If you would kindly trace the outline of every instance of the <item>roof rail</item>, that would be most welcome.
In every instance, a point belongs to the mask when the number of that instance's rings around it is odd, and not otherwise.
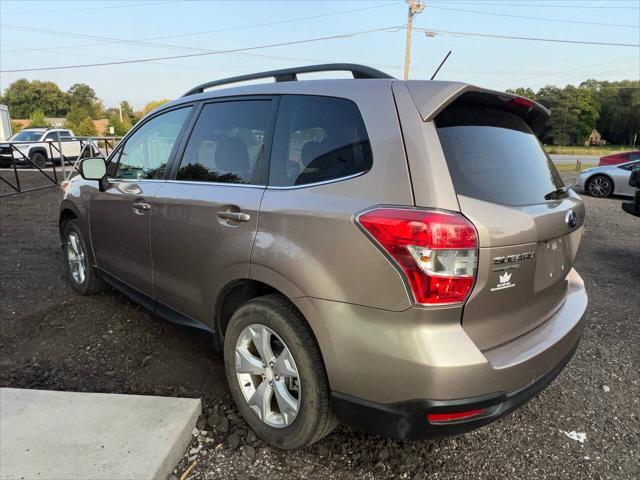
[[[236,83],[250,80],[274,77],[276,82],[297,81],[297,75],[303,73],[338,71],[348,71],[352,73],[354,79],[392,79],[393,77],[381,71],[362,65],[346,63],[313,65],[276,70],[238,76],[204,83],[193,88],[182,96],[187,96],[195,94],[203,93],[205,89],[217,86]]]

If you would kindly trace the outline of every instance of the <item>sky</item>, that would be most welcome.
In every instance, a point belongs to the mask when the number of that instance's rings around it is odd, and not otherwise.
[[[366,64],[400,78],[403,74],[407,13],[406,3],[400,0],[320,1],[258,1],[152,0],[48,1],[0,0],[0,91],[19,78],[55,81],[63,90],[75,83],[89,83],[108,108],[126,99],[137,109],[152,100],[177,97],[195,85],[211,80],[267,70],[320,63],[343,62]],[[439,73],[437,79],[461,81],[499,90],[521,86],[537,89],[546,85],[577,84],[588,78],[603,80],[640,80],[640,0],[425,0],[426,9],[414,17],[410,79],[428,79],[449,50],[453,52]],[[79,65],[206,53],[226,50],[222,53],[126,64],[34,71],[6,72],[16,70]],[[630,46],[600,45],[534,41],[467,35],[471,33],[634,45]],[[255,49],[247,48],[301,41],[306,42]],[[425,30],[440,31],[427,37]]]

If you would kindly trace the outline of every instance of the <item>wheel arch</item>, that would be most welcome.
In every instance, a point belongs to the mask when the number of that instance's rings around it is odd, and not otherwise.
[[[232,280],[222,288],[216,300],[214,314],[214,324],[221,341],[223,341],[226,330],[233,314],[238,308],[249,301],[264,295],[273,294],[278,294],[286,298],[284,294],[275,288],[265,283],[248,278]]]
[[[255,279],[245,278],[231,281],[221,290],[216,300],[214,315],[214,323],[218,340],[221,348],[224,343],[224,339],[225,333],[234,312],[241,306],[249,301],[262,296],[272,294],[278,295],[284,299],[300,314],[320,351],[323,363],[326,367],[322,345],[310,321],[291,298],[281,291],[270,284]]]
[[[38,153],[42,153],[48,160],[49,156],[47,152],[47,151],[44,147],[38,146],[37,147],[33,147],[29,149],[28,156],[30,159],[34,154]]]
[[[62,234],[63,224],[72,219],[76,219],[80,218],[80,214],[74,204],[68,201],[63,201],[60,206],[59,211],[59,226],[60,234]]]
[[[88,226],[84,220],[85,218],[74,203],[66,199],[60,204],[59,211],[59,216],[58,225],[60,238],[62,242],[63,231],[66,223],[71,220],[77,220],[84,236],[85,236],[85,241],[88,242],[88,248],[92,250]]]

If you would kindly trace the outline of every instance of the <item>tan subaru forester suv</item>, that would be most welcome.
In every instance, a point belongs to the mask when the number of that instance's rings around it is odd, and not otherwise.
[[[206,83],[150,113],[134,127],[107,159],[82,159],[78,175],[64,185],[60,209],[60,228],[69,280],[80,294],[92,294],[108,283],[167,320],[209,331],[215,347],[223,351],[230,392],[246,422],[269,444],[285,449],[303,448],[329,434],[338,422],[398,439],[419,439],[460,433],[487,424],[526,402],[550,383],[568,362],[580,340],[587,300],[583,281],[572,267],[581,238],[585,209],[579,197],[566,187],[536,137],[550,112],[531,100],[462,83],[438,81],[400,81],[371,68],[349,64],[333,64],[267,72]],[[340,70],[350,71],[354,79],[300,80],[299,74]],[[232,83],[271,77],[275,82],[228,87]]]

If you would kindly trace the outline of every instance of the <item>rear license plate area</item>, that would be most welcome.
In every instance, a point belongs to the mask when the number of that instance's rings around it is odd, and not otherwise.
[[[566,236],[562,236],[544,241],[538,242],[536,254],[536,267],[534,289],[538,291],[548,287],[560,281],[565,279],[571,268],[570,261],[571,256],[568,242]]]

